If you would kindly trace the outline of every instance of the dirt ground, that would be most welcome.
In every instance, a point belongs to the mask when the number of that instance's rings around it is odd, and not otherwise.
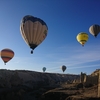
[[[62,84],[60,88],[56,88],[48,91],[42,95],[42,100],[100,100],[100,97],[99,99],[97,95],[98,93],[98,86],[97,85],[85,87],[81,84]]]

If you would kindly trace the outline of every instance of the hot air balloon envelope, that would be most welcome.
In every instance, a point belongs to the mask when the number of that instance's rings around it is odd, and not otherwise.
[[[42,71],[43,70],[44,73],[46,71],[46,67],[43,67]]]
[[[62,66],[61,67],[62,71],[64,72],[66,70],[66,66],[64,65]]]
[[[96,37],[99,33],[100,31],[100,26],[96,24],[91,26],[90,25],[89,31],[92,35]]]
[[[9,61],[14,57],[14,52],[10,49],[4,49],[3,50],[2,49],[0,53],[1,57],[2,61],[3,60],[5,64]]]
[[[48,28],[46,24],[42,19],[35,17],[34,17],[30,15],[26,15],[26,17],[25,15],[21,21],[20,28],[21,34],[26,43],[27,43],[32,50],[31,53],[33,53],[33,51],[39,44],[43,42],[43,41],[46,37],[47,36]]]
[[[84,45],[88,40],[89,37],[87,33],[83,32],[82,32],[78,34],[76,38],[79,43],[83,46],[84,46]]]

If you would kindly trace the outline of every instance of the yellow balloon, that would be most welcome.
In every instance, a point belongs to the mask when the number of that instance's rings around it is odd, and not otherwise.
[[[84,46],[84,45],[88,40],[89,37],[87,33],[83,32],[82,32],[78,34],[76,38],[79,43],[83,46]]]

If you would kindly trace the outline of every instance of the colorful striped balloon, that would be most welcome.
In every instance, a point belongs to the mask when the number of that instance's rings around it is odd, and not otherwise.
[[[14,52],[10,49],[6,48],[6,49],[1,50],[0,54],[1,56],[2,61],[3,60],[5,64],[9,61],[14,57]]]

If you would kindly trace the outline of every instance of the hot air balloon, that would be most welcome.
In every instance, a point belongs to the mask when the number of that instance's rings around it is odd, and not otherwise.
[[[84,45],[88,40],[89,37],[87,33],[83,32],[82,32],[78,34],[76,38],[79,43],[83,46],[84,46]]]
[[[62,66],[61,67],[62,71],[64,72],[66,70],[66,66],[64,65]]]
[[[93,36],[97,37],[98,33],[99,35],[100,30],[100,26],[96,24],[91,26],[90,25],[89,31]]]
[[[14,52],[10,49],[6,48],[6,49],[1,50],[0,54],[1,56],[2,61],[3,60],[5,64],[9,61],[14,57]]]
[[[21,34],[24,40],[29,46],[32,50],[31,49],[31,54],[32,54],[34,49],[41,43],[42,43],[45,38],[46,38],[48,30],[48,28],[46,24],[42,19],[35,17],[34,17],[30,15],[27,15],[23,17],[21,21],[20,28]]]
[[[43,70],[44,73],[46,71],[46,67],[43,67],[42,71]]]

